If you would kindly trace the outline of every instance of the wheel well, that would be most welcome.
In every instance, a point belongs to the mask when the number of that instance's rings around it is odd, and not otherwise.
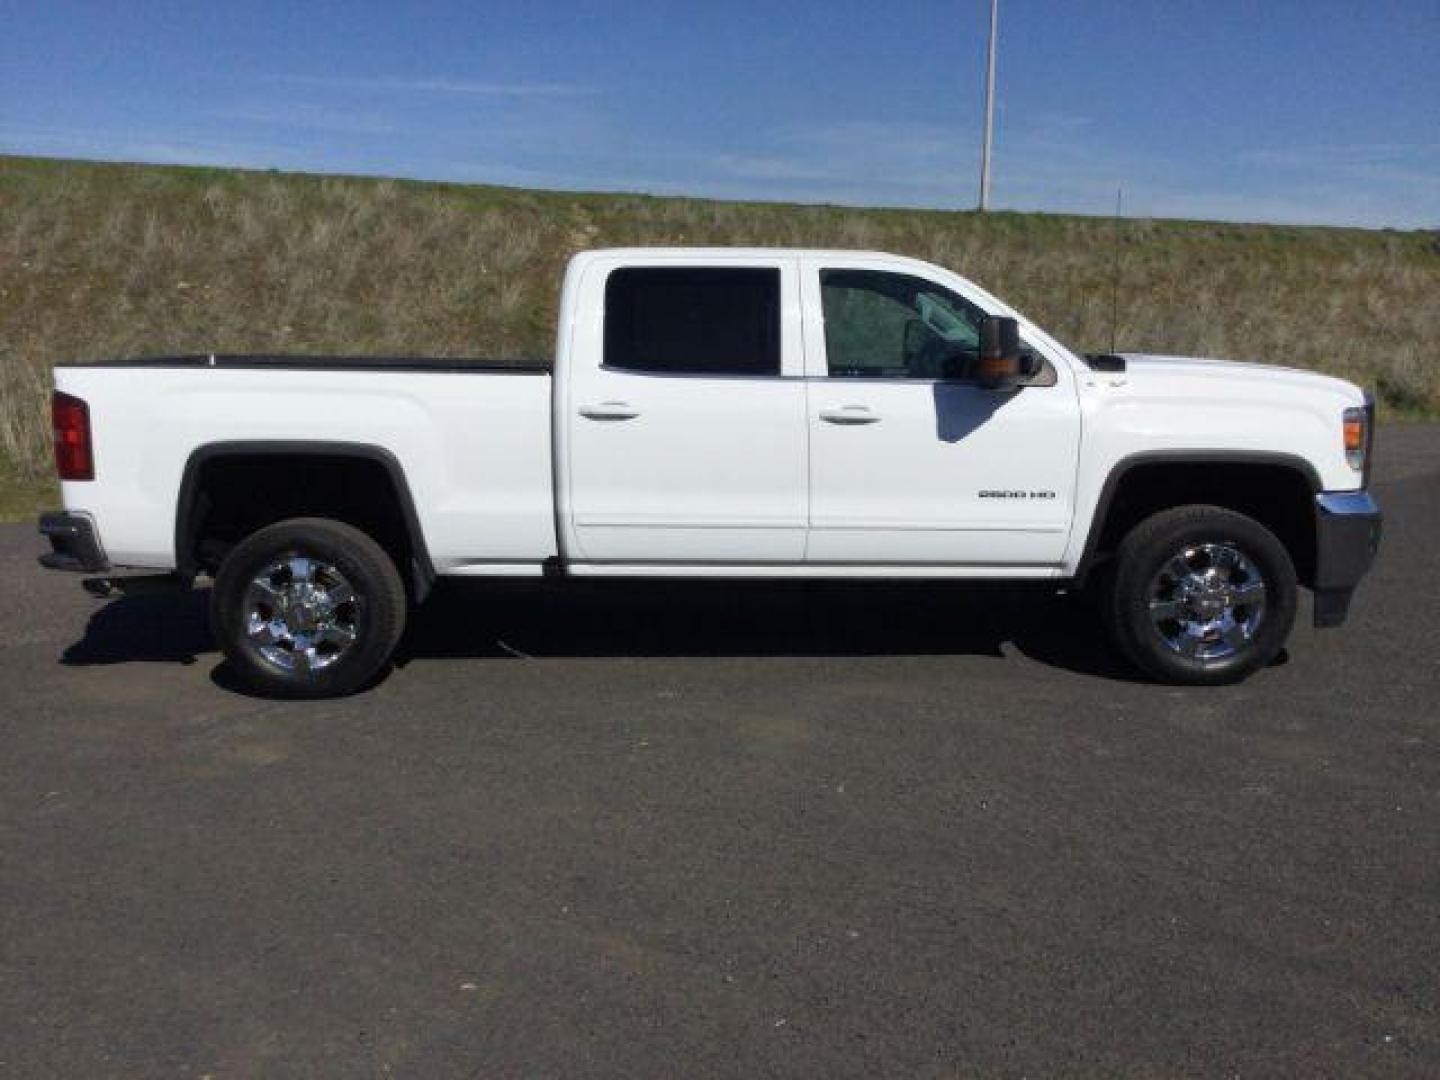
[[[1301,469],[1288,465],[1241,462],[1155,462],[1130,466],[1102,496],[1099,511],[1104,516],[1092,526],[1092,542],[1085,559],[1087,571],[1112,556],[1130,530],[1152,514],[1172,507],[1191,504],[1212,504],[1252,517],[1274,533],[1290,554],[1301,582],[1308,586],[1314,581],[1315,557],[1314,484]]]
[[[392,456],[363,448],[323,449],[275,447],[218,447],[196,452],[187,466],[177,513],[176,538],[177,560],[181,574],[214,573],[230,549],[259,528],[294,517],[322,517],[344,522],[365,532],[387,551],[419,600],[426,594],[434,577],[404,477]]]

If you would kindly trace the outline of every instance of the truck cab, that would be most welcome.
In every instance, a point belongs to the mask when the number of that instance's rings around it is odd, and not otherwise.
[[[568,484],[559,494],[566,552],[606,574],[654,562],[757,568],[787,567],[825,573],[1049,576],[1062,564],[1072,519],[1081,424],[1075,374],[1053,342],[1027,325],[1025,344],[1040,361],[1035,375],[1000,393],[979,378],[980,338],[985,318],[1012,313],[961,280],[943,281],[931,266],[864,253],[646,252],[599,252],[577,258],[566,285],[567,306],[582,314],[557,352],[557,448]]]

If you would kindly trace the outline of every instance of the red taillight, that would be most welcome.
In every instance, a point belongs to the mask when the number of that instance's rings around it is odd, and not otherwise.
[[[56,390],[52,398],[52,412],[55,458],[59,478],[64,481],[84,481],[94,479],[94,464],[88,408],[84,400]]]

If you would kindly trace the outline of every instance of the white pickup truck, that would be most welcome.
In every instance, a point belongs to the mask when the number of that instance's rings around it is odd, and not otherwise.
[[[57,367],[54,438],[65,511],[43,516],[47,567],[107,574],[121,567],[167,573],[185,585],[210,574],[214,635],[241,676],[262,692],[321,697],[363,688],[386,667],[412,605],[423,600],[437,576],[806,577],[1044,579],[1065,590],[1090,585],[1119,648],[1149,677],[1194,685],[1237,681],[1271,660],[1289,636],[1302,584],[1313,591],[1316,625],[1339,625],[1379,542],[1380,514],[1367,489],[1374,402],[1354,384],[1273,366],[1142,356],[1080,356],[965,278],[932,264],[875,252],[753,249],[631,249],[576,254],[564,279],[553,371],[479,362],[215,355]]]

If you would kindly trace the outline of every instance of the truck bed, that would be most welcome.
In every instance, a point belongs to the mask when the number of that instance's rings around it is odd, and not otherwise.
[[[551,380],[547,368],[485,359],[205,354],[57,366],[56,387],[87,402],[93,426],[96,481],[63,484],[66,505],[93,515],[112,565],[167,569],[176,566],[176,509],[187,472],[204,455],[233,451],[369,448],[395,461],[409,489],[433,565],[439,573],[476,574],[539,570],[544,560],[556,554],[551,436]]]

